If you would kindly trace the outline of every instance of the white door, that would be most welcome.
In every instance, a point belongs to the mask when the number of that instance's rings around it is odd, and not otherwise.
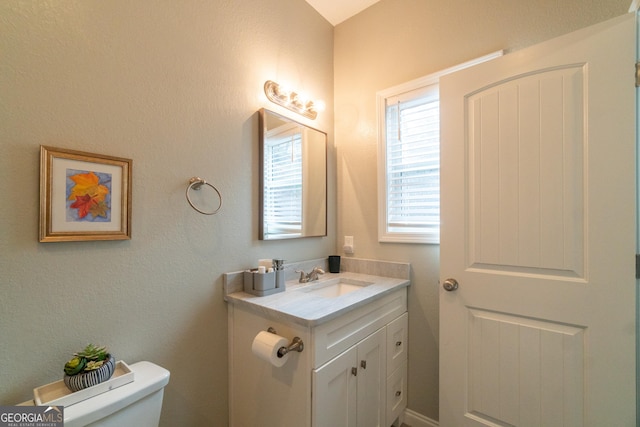
[[[384,390],[386,375],[386,328],[382,328],[366,338],[357,345],[358,364],[357,369],[357,427],[385,427],[385,401],[386,395]]]
[[[457,290],[440,289],[440,421],[442,427],[477,426],[635,426],[635,172],[635,14],[629,14],[441,78],[442,176],[441,284],[451,277],[459,283]]]
[[[335,426],[356,427],[357,417],[357,381],[355,369],[357,365],[357,348],[354,346],[319,368],[315,369],[312,376],[313,382],[312,407],[312,427],[331,427]]]

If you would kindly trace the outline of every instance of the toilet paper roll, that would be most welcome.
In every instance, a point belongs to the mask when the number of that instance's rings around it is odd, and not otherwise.
[[[290,354],[286,354],[282,357],[278,357],[278,350],[282,347],[288,347],[288,339],[266,331],[261,331],[255,337],[252,344],[252,352],[258,357],[270,363],[274,366],[279,367],[283,366],[286,362]]]

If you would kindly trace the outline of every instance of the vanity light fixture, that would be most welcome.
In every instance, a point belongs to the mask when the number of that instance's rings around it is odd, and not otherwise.
[[[307,100],[302,96],[294,91],[289,91],[277,83],[270,80],[267,80],[264,85],[264,90],[266,95],[269,100],[279,105],[310,119],[316,119],[318,112],[318,103],[311,100]]]

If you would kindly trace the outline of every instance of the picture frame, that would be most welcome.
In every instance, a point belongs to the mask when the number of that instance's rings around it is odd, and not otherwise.
[[[40,242],[84,241],[107,240],[124,240],[131,239],[132,169],[132,160],[123,158],[40,145],[40,203],[39,236]]]

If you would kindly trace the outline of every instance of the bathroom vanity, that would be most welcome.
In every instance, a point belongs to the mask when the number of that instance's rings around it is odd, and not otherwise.
[[[351,271],[324,275],[317,281],[300,285],[296,279],[288,280],[286,292],[262,297],[234,290],[233,282],[238,280],[232,272],[225,275],[225,288],[229,320],[230,426],[316,427],[335,426],[385,426],[397,425],[398,418],[406,406],[407,322],[407,287],[409,283],[409,264],[388,263],[392,268],[381,267],[377,261],[373,274]],[[285,364],[279,368],[252,353],[252,343],[257,334],[270,328],[278,335],[291,340],[298,336],[304,344],[304,351],[289,353]],[[350,260],[347,266],[352,265],[359,271],[371,261]],[[383,273],[394,277],[376,275]]]

